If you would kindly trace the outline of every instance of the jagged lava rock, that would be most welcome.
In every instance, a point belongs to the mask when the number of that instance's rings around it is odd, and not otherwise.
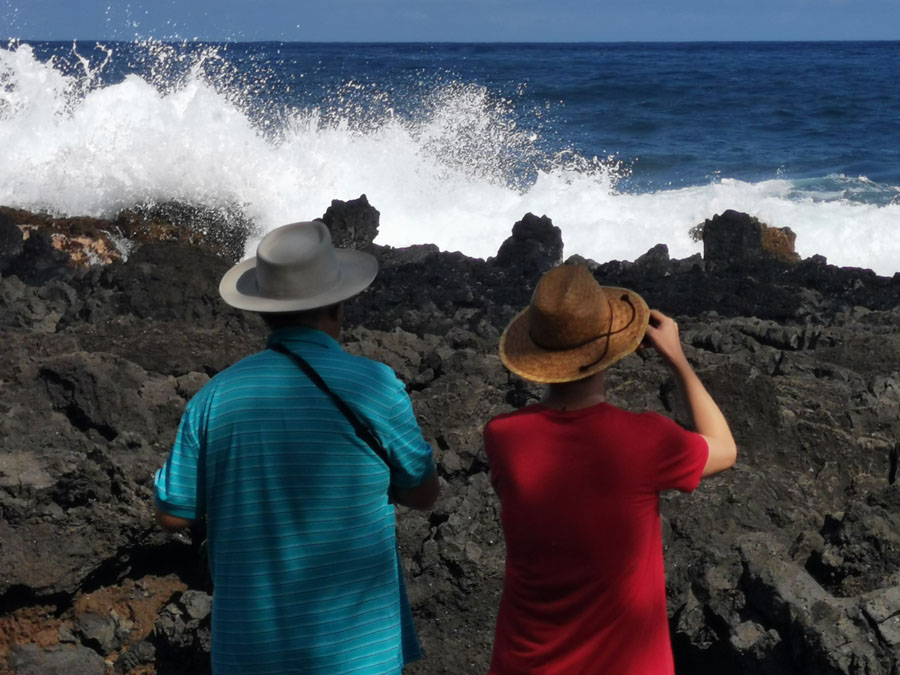
[[[772,228],[747,214],[731,210],[727,210],[700,225],[704,247],[704,259],[712,261],[734,261],[770,258],[783,262],[794,262],[800,259],[794,249],[796,234],[789,228]]]
[[[560,229],[552,224],[551,220],[546,216],[538,217],[528,212],[521,220],[514,224],[511,237],[504,241],[493,261],[495,265],[517,271],[523,276],[540,275],[562,261],[563,243]]]
[[[12,218],[0,211],[0,276],[5,276],[8,265],[13,260],[21,253],[23,247],[24,239],[22,231],[18,228]]]
[[[364,193],[358,199],[346,201],[334,200],[321,219],[328,227],[336,247],[364,250],[372,244],[378,233],[380,215],[378,211],[370,205]]]
[[[661,501],[671,623],[677,668],[694,674],[785,675],[896,675],[898,668],[900,589],[896,533],[900,507],[897,477],[900,452],[900,277],[884,278],[864,270],[836,268],[816,257],[795,263],[744,255],[739,246],[723,258],[672,260],[662,244],[635,261],[585,262],[602,283],[633,288],[679,321],[686,353],[729,419],[740,449],[736,468],[704,482],[693,495],[664,494]],[[167,536],[153,526],[151,476],[167,455],[181,408],[208,378],[264,344],[264,327],[256,317],[232,310],[219,301],[215,288],[229,261],[204,248],[176,242],[140,244],[126,261],[82,270],[62,264],[60,277],[31,287],[5,272],[0,282],[0,383],[0,632],[16,616],[43,606],[50,625],[67,622],[65,655],[15,633],[6,665],[24,668],[66,657],[89,667],[122,640],[114,620],[72,617],[82,596],[176,574],[181,586],[154,605],[155,616],[119,650],[108,653],[116,671],[208,672],[208,616],[198,531]],[[443,496],[430,514],[398,509],[398,542],[427,659],[406,669],[413,675],[487,671],[505,558],[499,516],[480,439],[485,420],[537,400],[541,388],[507,374],[496,353],[498,334],[529,299],[541,272],[562,258],[562,236],[549,219],[528,214],[492,260],[481,261],[426,245],[400,249],[367,244],[369,233],[355,241],[378,257],[382,270],[371,287],[347,305],[346,349],[388,363],[407,384],[420,422],[437,458]],[[690,423],[669,372],[654,355],[645,353],[623,360],[607,374],[611,401],[623,407],[656,411]],[[357,232],[377,232],[378,213],[358,199],[349,209]]]

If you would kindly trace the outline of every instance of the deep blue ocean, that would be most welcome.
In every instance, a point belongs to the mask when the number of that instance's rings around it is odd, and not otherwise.
[[[491,256],[524,212],[546,214],[562,229],[567,251],[598,259],[632,259],[657,243],[667,243],[673,256],[686,256],[700,249],[687,233],[692,226],[730,207],[748,212],[773,225],[793,228],[801,255],[824,254],[834,264],[870,267],[885,275],[900,271],[900,42],[768,43],[541,44],[31,43],[21,41],[0,48],[0,203],[73,215],[108,215],[133,204],[175,199],[222,208],[239,207],[264,230],[288,222],[319,217],[334,198],[351,199],[364,193],[381,212],[381,244],[429,243],[479,256]]]

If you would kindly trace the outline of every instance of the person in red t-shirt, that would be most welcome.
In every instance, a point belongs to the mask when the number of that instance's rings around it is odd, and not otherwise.
[[[692,369],[683,353],[676,322],[656,310],[650,310],[640,295],[625,289],[600,286],[584,266],[565,265],[550,270],[541,278],[530,305],[510,323],[500,340],[500,357],[508,369],[528,380],[549,384],[541,402],[492,419],[483,431],[493,486],[500,499],[507,556],[502,596],[497,621],[490,674],[639,675],[671,675],[674,669],[668,628],[658,493],[666,488],[692,492],[703,477],[725,470],[735,463],[736,447],[725,418]],[[690,411],[696,432],[686,431],[670,419],[654,413],[631,413],[607,403],[603,376],[608,368],[643,344],[656,350],[673,373]]]

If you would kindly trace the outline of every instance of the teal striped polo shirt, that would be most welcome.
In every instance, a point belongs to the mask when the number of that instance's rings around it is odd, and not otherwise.
[[[155,477],[156,505],[166,513],[191,520],[206,517],[211,575],[214,585],[212,624],[212,664],[215,675],[235,673],[399,673],[406,662],[421,656],[404,590],[396,549],[394,508],[387,500],[388,487],[418,487],[435,469],[432,450],[424,440],[404,386],[387,365],[346,353],[332,337],[311,328],[293,327],[276,330],[268,339],[302,355],[330,386],[379,437],[390,458],[391,469],[357,436],[344,416],[287,356],[268,349],[246,358],[213,377],[189,403],[183,415],[172,452]]]

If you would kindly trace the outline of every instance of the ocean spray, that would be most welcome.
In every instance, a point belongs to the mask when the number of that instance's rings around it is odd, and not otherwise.
[[[475,257],[493,256],[514,222],[528,212],[549,216],[562,229],[567,255],[576,253],[600,261],[635,258],[657,243],[665,243],[673,257],[687,257],[701,249],[689,236],[689,228],[728,208],[744,211],[774,226],[790,226],[796,233],[800,255],[823,254],[832,264],[869,267],[884,275],[900,270],[900,189],[872,184],[865,177],[825,176],[818,184],[780,179],[751,182],[720,176],[698,185],[631,192],[623,187],[631,170],[639,170],[640,160],[586,157],[574,151],[548,151],[539,127],[523,124],[512,102],[482,85],[455,80],[425,84],[412,105],[396,106],[397,92],[348,78],[319,104],[290,104],[290,93],[266,89],[267,65],[240,70],[229,61],[223,45],[190,51],[159,43],[146,43],[141,68],[128,70],[118,46],[108,46],[86,59],[87,47],[74,45],[68,58],[39,59],[31,45],[13,43],[0,51],[0,144],[5,156],[0,171],[0,204],[67,215],[109,217],[129,206],[176,200],[220,209],[237,205],[264,231],[288,222],[319,217],[334,198],[351,199],[365,193],[382,215],[378,243],[397,246],[428,242]]]

